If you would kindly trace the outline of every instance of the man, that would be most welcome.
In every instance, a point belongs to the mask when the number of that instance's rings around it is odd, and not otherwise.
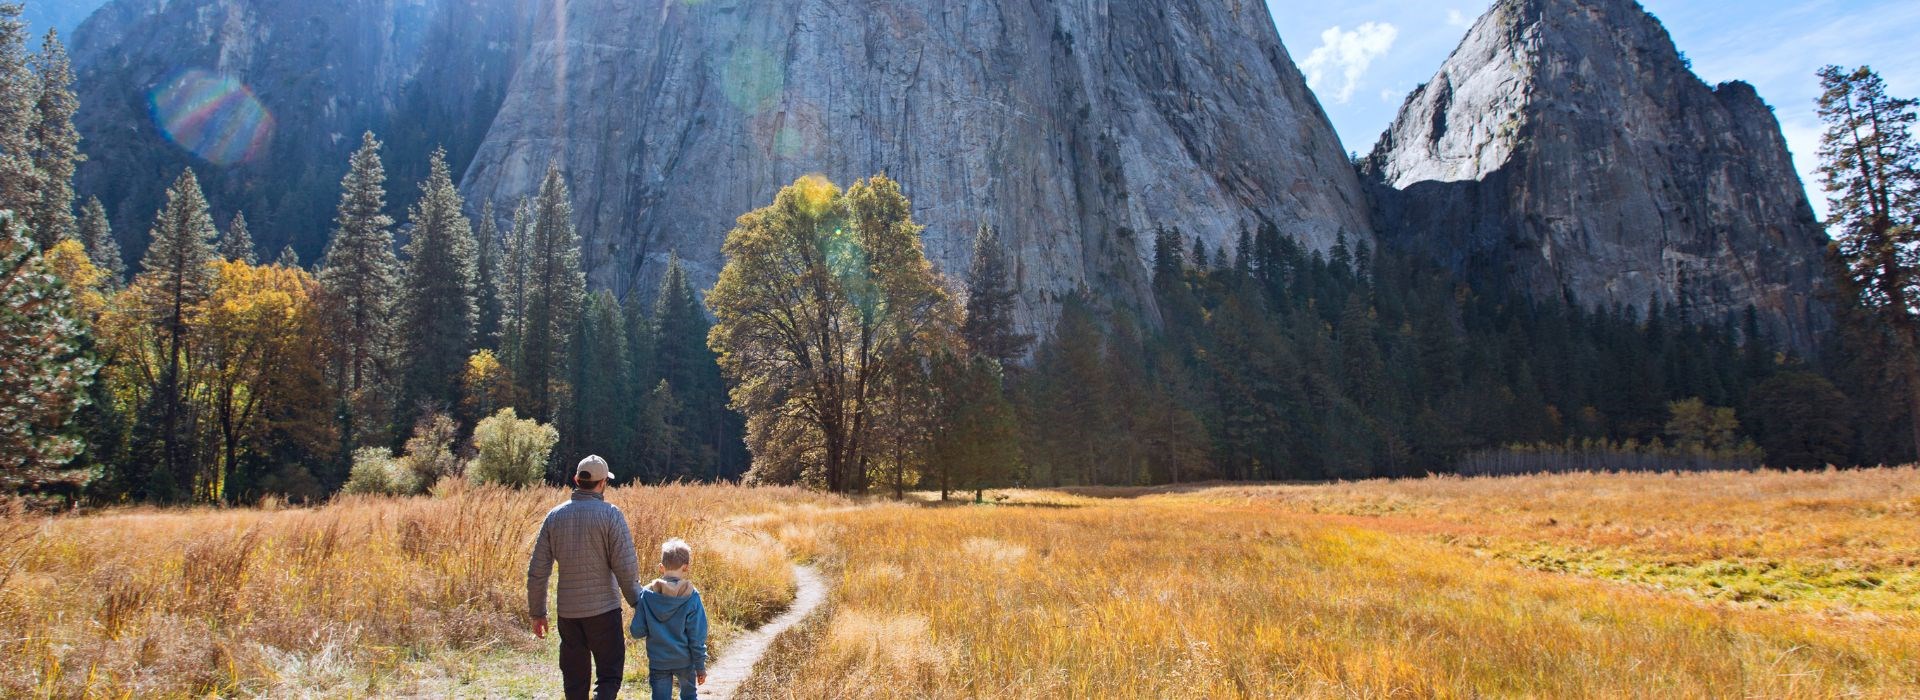
[[[620,603],[622,595],[632,607],[639,605],[637,583],[639,572],[636,553],[626,519],[618,508],[606,502],[604,496],[611,475],[606,461],[594,454],[579,463],[570,500],[549,511],[536,538],[527,573],[527,592],[533,634],[544,640],[547,629],[547,582],[557,562],[559,569],[557,608],[560,643],[559,663],[567,700],[587,700],[590,678],[597,678],[593,696],[596,700],[615,700],[623,675],[625,645]]]

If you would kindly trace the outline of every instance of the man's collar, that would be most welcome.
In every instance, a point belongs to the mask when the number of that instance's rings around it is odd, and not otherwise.
[[[604,493],[575,488],[572,492],[571,500],[575,501],[592,499],[593,500],[604,500]]]

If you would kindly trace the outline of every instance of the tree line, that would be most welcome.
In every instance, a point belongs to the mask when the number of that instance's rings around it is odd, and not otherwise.
[[[372,474],[366,466],[405,463],[419,479],[385,478],[381,490],[420,490],[468,463],[497,481],[524,481],[529,463],[548,479],[551,450],[597,451],[630,466],[624,476],[654,480],[734,477],[745,469],[739,418],[728,412],[698,295],[677,261],[670,262],[653,305],[587,291],[565,178],[550,166],[537,196],[519,201],[507,217],[485,202],[475,224],[441,153],[436,151],[403,222],[390,217],[381,142],[367,133],[348,162],[328,250],[310,272],[289,249],[262,263],[244,212],[218,227],[192,169],[179,174],[154,217],[144,252],[130,275],[99,200],[89,199],[74,216],[73,165],[83,158],[73,123],[72,72],[54,33],[29,57],[18,5],[0,5],[0,250],[0,415],[6,415],[0,483],[14,493],[102,502],[249,502],[267,494],[316,499]],[[542,429],[557,436],[540,447]]]
[[[728,262],[704,298],[674,258],[648,301],[588,290],[563,171],[550,164],[538,192],[503,211],[463,200],[442,152],[433,154],[402,221],[392,217],[380,142],[369,132],[349,159],[326,253],[310,270],[288,249],[263,263],[244,212],[219,226],[191,169],[172,182],[131,271],[97,199],[75,208],[72,72],[53,33],[30,55],[16,6],[0,4],[0,314],[0,489],[99,502],[248,502],[268,494],[317,499],[338,490],[415,493],[458,474],[515,484],[559,479],[556,454],[604,453],[639,480],[746,478],[850,492],[975,491],[997,486],[1357,478],[1563,462],[1753,464],[1802,468],[1909,460],[1920,441],[1920,166],[1912,100],[1891,97],[1871,70],[1825,69],[1823,176],[1833,196],[1835,338],[1807,357],[1777,346],[1753,311],[1716,318],[1670,303],[1592,308],[1578,300],[1530,298],[1492,280],[1465,280],[1429,262],[1343,239],[1326,251],[1307,248],[1265,222],[1214,248],[1171,227],[1153,233],[1152,307],[1112,306],[1090,290],[1064,295],[1044,336],[1022,333],[1015,304],[1023,295],[998,231],[979,228],[969,269],[953,278],[931,266],[900,184],[880,175],[844,187],[811,175],[781,190],[770,205],[742,216],[722,247]]]

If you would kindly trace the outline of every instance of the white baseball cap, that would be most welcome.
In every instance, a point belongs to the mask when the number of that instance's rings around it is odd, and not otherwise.
[[[608,480],[613,476],[609,471],[609,465],[603,458],[597,455],[590,455],[579,462],[577,471],[587,474],[590,479],[596,481]]]

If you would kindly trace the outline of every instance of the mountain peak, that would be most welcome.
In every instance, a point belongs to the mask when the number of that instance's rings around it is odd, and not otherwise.
[[[1412,93],[1366,163],[1388,242],[1424,250],[1457,268],[1483,268],[1480,278],[1505,280],[1533,292],[1603,305],[1673,305],[1699,321],[1715,322],[1753,305],[1793,346],[1805,349],[1828,320],[1818,300],[1825,236],[1815,219],[1772,113],[1745,82],[1710,87],[1696,76],[1659,21],[1632,0],[1503,0],[1483,15],[1430,82]]]

